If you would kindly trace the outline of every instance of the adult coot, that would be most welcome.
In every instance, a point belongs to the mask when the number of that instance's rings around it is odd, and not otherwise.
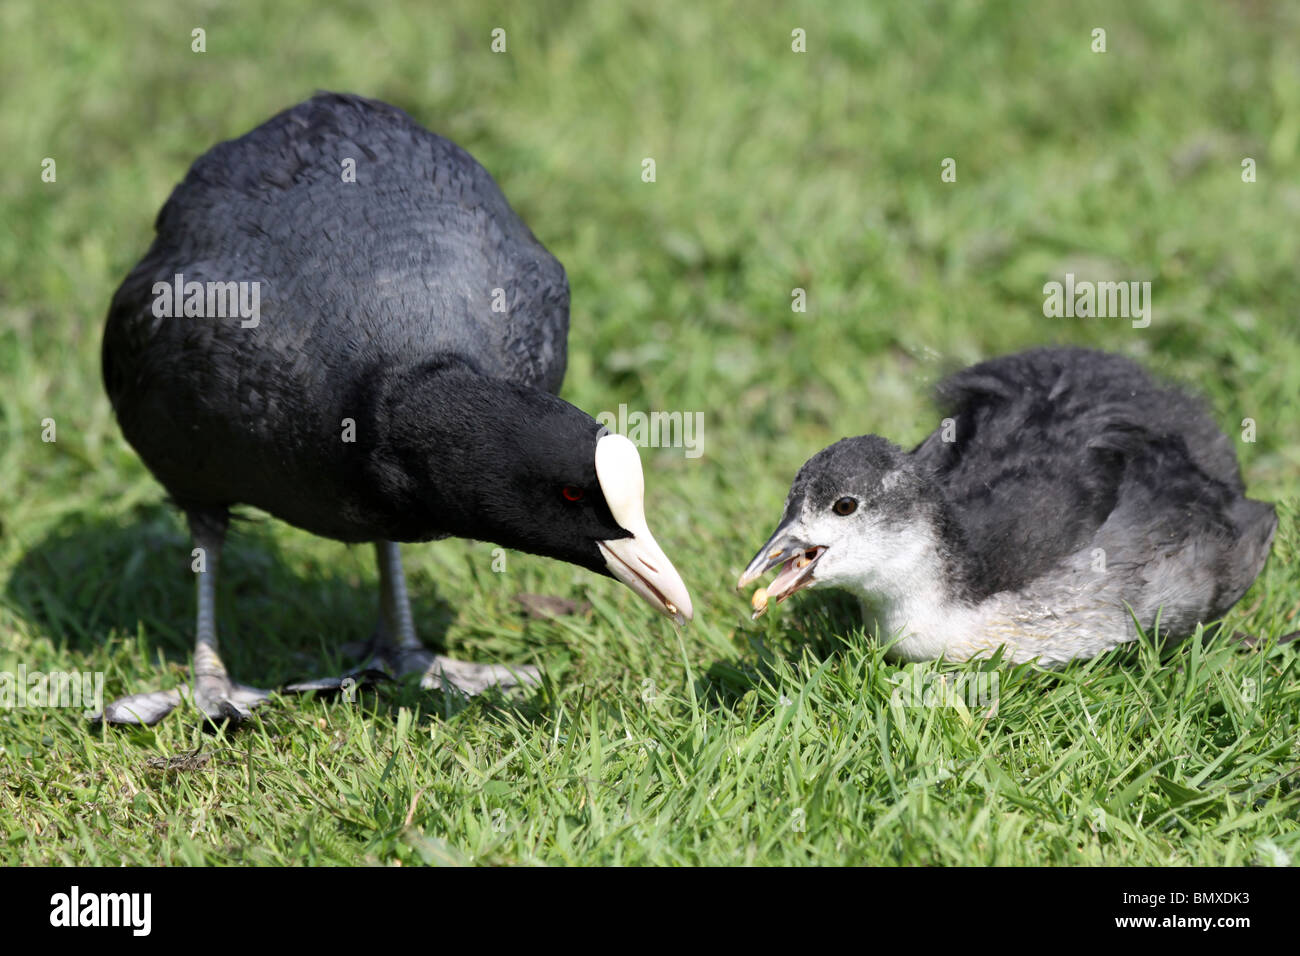
[[[514,213],[491,177],[468,153],[387,104],[348,95],[320,94],[201,156],[158,214],[154,244],[116,292],[108,315],[102,354],[104,383],[125,436],[188,519],[196,550],[198,603],[193,699],[208,718],[241,720],[267,693],[231,681],[218,655],[215,616],[216,572],[232,505],[249,504],[316,534],[346,542],[375,542],[380,567],[381,608],[372,661],[388,671],[425,673],[425,684],[445,681],[468,692],[536,676],[530,669],[469,664],[430,654],[415,637],[397,543],[456,536],[486,540],[612,575],[680,624],[693,614],[685,585],[646,527],[640,459],[634,445],[557,396],[566,366],[569,296],[565,271]],[[181,702],[183,689],[125,697],[104,709],[109,721],[154,723]]]
[[[1199,403],[1176,389],[1157,385],[1137,364],[1119,356],[1081,349],[1045,348],[986,361],[950,377],[938,390],[949,419],[909,454],[877,435],[844,439],[813,456],[795,477],[780,525],[739,579],[742,587],[777,565],[784,566],[765,594],[775,604],[806,587],[840,587],[862,597],[895,658],[963,660],[1005,648],[1007,660],[1054,664],[1099,653],[1136,637],[1135,623],[1176,637],[1220,616],[1243,595],[1265,563],[1277,522],[1273,506],[1245,498],[1234,449]]]

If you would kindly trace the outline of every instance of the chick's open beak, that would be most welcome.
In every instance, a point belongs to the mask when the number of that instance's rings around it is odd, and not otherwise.
[[[791,525],[785,524],[778,528],[750,563],[737,582],[738,590],[758,579],[774,567],[783,566],[781,571],[766,590],[765,595],[767,599],[779,603],[789,596],[813,583],[813,572],[817,561],[825,551],[825,547],[809,544],[793,531]],[[760,614],[766,606],[759,607],[756,603],[756,609]]]

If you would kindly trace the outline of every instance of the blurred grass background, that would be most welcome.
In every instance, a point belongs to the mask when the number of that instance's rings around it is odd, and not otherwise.
[[[1213,649],[1208,672],[1156,661],[1008,678],[1020,704],[990,722],[889,708],[890,675],[843,602],[812,595],[753,626],[730,584],[776,521],[791,476],[811,453],[841,436],[876,431],[906,446],[936,426],[927,392],[945,371],[994,354],[1053,341],[1119,350],[1205,395],[1230,437],[1253,418],[1257,441],[1236,444],[1253,497],[1295,500],[1300,454],[1300,7],[1263,2],[790,4],[418,3],[75,3],[11,0],[0,7],[0,220],[0,668],[105,670],[111,695],[178,678],[188,658],[192,604],[184,529],[116,428],[99,379],[99,337],[111,292],[149,244],[155,212],[198,154],[322,88],[386,99],[472,152],[570,274],[573,307],[566,398],[594,414],[619,407],[704,412],[703,457],[646,449],[649,520],[694,592],[699,622],[679,637],[612,581],[524,555],[493,575],[489,545],[454,541],[406,549],[421,632],[458,655],[543,663],[552,683],[526,704],[433,702],[410,690],[382,695],[373,717],[330,701],[281,703],[262,729],[231,739],[201,736],[184,717],[144,733],[101,733],[55,711],[0,713],[0,819],[8,862],[444,862],[1251,862],[1296,853],[1295,739],[1300,721],[1295,652],[1268,643],[1297,626],[1295,509],[1286,511],[1277,554],[1230,624],[1265,639],[1255,651]],[[374,612],[372,555],[261,521],[240,527],[223,568],[220,621],[232,672],[264,684],[336,663],[339,643],[366,635]],[[1152,282],[1155,318],[1146,330],[1121,319],[1045,319],[1042,286],[1064,276]],[[550,621],[524,620],[511,598],[523,591],[590,599],[590,616]],[[195,748],[214,755],[202,770],[178,778],[147,763]],[[1101,709],[1114,748],[1073,745]],[[244,770],[246,747],[264,761],[261,790]],[[1188,711],[1167,724],[1147,694]],[[1095,829],[1097,806],[1133,831]],[[40,181],[42,158],[57,160],[57,183]],[[957,160],[957,182],[939,181],[943,158]],[[190,52],[193,28],[206,29],[207,53]],[[42,419],[57,420],[58,442],[41,442]],[[791,312],[793,288],[807,290],[808,312]],[[1257,161],[1258,182],[1242,183],[1242,158]],[[792,29],[806,30],[807,53],[791,52]],[[1106,29],[1107,53],[1090,51],[1095,27]],[[1243,679],[1259,683],[1255,701],[1238,701]],[[496,27],[506,30],[507,53],[489,50]],[[1169,762],[1185,751],[1205,757],[1201,767]],[[790,830],[791,806],[806,810],[805,829]],[[640,179],[645,157],[656,160],[656,183]],[[727,768],[731,751],[766,755]]]

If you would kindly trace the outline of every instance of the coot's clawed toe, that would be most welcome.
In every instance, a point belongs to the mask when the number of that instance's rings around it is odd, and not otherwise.
[[[469,696],[480,694],[492,688],[507,689],[518,687],[535,687],[540,685],[541,677],[539,668],[529,665],[506,666],[459,661],[442,655],[432,655],[432,661],[424,668],[421,686],[427,689],[445,689],[453,688]]]
[[[91,720],[104,722],[113,725],[153,725],[187,702],[192,702],[206,721],[213,724],[238,724],[252,717],[252,710],[269,700],[271,692],[227,680],[224,684],[207,680],[205,692],[199,693],[188,683],[172,689],[140,693],[119,698],[107,704],[102,713],[92,715]]]
[[[181,705],[183,697],[187,698],[191,696],[189,685],[181,685],[177,688],[129,695],[115,700],[107,704],[102,712],[91,716],[92,721],[101,721],[114,725],[142,725],[153,726]]]
[[[372,666],[365,666],[337,676],[329,676],[292,682],[280,688],[280,692],[286,694],[295,694],[312,692],[353,694],[358,689],[369,687],[392,680],[391,674]]]
[[[454,689],[468,696],[475,696],[493,688],[504,690],[519,687],[532,687],[540,684],[540,671],[535,666],[523,665],[506,666],[463,661],[421,650],[401,650],[388,663],[396,677],[420,675],[420,686],[426,689],[448,690]]]
[[[386,648],[369,657],[363,666],[346,674],[292,682],[280,689],[282,693],[293,694],[312,692],[352,694],[360,689],[415,675],[420,677],[419,685],[425,689],[456,690],[468,696],[475,696],[493,688],[501,690],[539,685],[541,680],[538,668],[528,665],[507,666],[461,661],[422,649]]]

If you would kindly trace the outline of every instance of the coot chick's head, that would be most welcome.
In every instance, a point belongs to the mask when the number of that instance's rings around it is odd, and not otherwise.
[[[881,437],[871,435],[843,439],[818,453],[803,465],[792,485],[780,524],[738,580],[740,589],[779,565],[782,569],[765,593],[776,604],[800,590],[813,587],[840,587],[874,600],[902,598],[909,590],[929,590],[941,572],[939,554],[944,510],[938,493],[905,452]],[[758,602],[758,614],[766,605]]]

